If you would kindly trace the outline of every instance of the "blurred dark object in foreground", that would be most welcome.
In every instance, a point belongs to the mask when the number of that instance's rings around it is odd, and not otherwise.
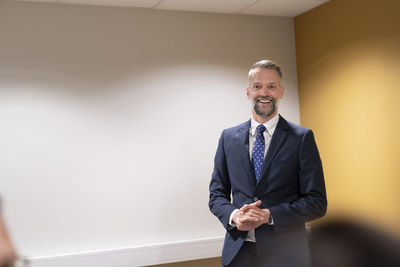
[[[400,267],[400,240],[389,233],[374,227],[351,220],[336,219],[313,227],[310,237],[311,259],[312,257],[313,267]]]

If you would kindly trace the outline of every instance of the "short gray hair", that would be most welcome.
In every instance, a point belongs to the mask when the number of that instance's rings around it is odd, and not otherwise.
[[[282,72],[280,67],[276,62],[269,60],[262,60],[257,62],[252,65],[248,74],[248,79],[250,83],[250,79],[253,72],[253,70],[260,68],[263,69],[272,69],[276,71],[281,79],[282,79]]]

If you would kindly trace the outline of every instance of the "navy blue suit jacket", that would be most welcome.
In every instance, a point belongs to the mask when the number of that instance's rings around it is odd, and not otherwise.
[[[229,264],[236,255],[244,242],[247,232],[238,230],[229,226],[229,219],[232,211],[257,200],[262,200],[261,208],[269,208],[274,222],[273,226],[265,224],[255,229],[257,247],[262,249],[263,245],[267,246],[268,240],[272,236],[300,226],[304,229],[304,223],[322,216],[326,213],[327,203],[322,166],[319,154],[312,131],[289,122],[280,117],[263,163],[260,182],[257,184],[249,154],[249,136],[250,120],[237,126],[223,130],[215,156],[214,169],[210,185],[209,209],[221,222],[227,230],[222,255],[223,266]]]

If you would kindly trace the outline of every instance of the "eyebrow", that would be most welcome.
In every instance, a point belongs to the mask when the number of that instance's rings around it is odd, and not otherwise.
[[[254,82],[252,83],[253,85],[258,84],[262,84],[262,82]],[[273,84],[271,85],[275,85],[278,83],[272,82],[266,84],[270,85]]]

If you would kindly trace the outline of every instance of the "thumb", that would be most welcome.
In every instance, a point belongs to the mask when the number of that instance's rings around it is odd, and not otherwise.
[[[263,203],[261,202],[263,201],[259,200],[255,202],[250,204],[251,205],[257,207],[261,205]]]
[[[254,203],[244,205],[244,206],[239,210],[243,212],[249,209],[260,206],[262,202],[263,201],[259,200],[255,202],[252,202]]]

